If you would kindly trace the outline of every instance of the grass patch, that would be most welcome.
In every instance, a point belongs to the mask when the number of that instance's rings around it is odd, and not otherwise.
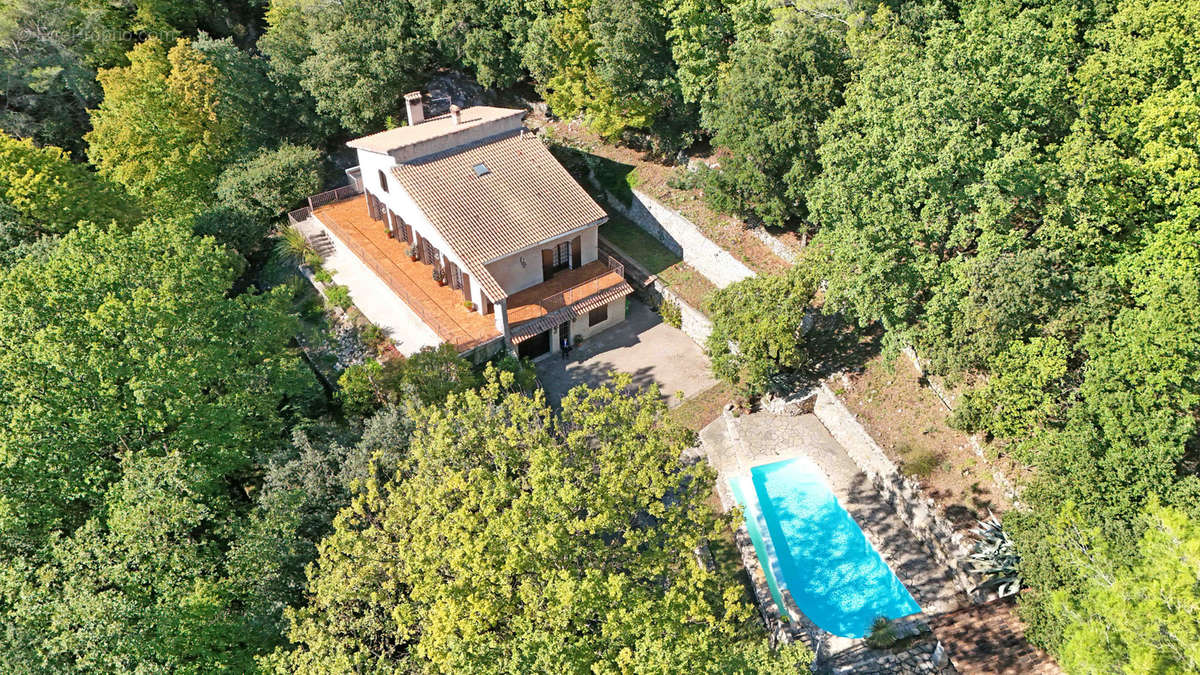
[[[618,214],[612,213],[607,222],[600,226],[599,234],[636,259],[639,264],[652,274],[661,275],[663,271],[681,262],[681,258],[668,249],[660,242],[635,224]]]
[[[904,473],[914,477],[925,479],[930,477],[943,464],[943,460],[938,453],[925,449],[914,448],[905,442],[897,446],[896,451],[900,456]]]
[[[600,227],[600,235],[628,255],[649,272],[657,276],[690,305],[701,312],[706,312],[708,296],[717,289],[710,281],[668,249],[660,242],[635,224],[618,214],[612,213],[608,222]]]
[[[722,381],[691,398],[669,411],[668,416],[681,425],[694,431],[698,432],[718,417],[725,405],[734,400],[734,393],[731,387]]]

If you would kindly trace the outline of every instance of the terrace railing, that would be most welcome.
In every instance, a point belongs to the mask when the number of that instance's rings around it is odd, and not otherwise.
[[[603,290],[601,279],[607,275],[602,274],[576,285],[545,297],[537,303],[548,313],[561,309],[580,301]],[[605,254],[600,254],[605,258],[608,269],[624,279],[624,265],[614,258]]]
[[[404,284],[394,282],[391,278],[395,271],[389,270],[386,260],[381,260],[356,242],[353,233],[343,230],[335,218],[325,217],[320,221],[337,237],[339,243],[343,244],[360,260],[365,264],[430,328],[441,337],[453,343],[458,350],[463,351],[471,349],[491,340],[495,336],[489,336],[485,339],[477,339],[429,309],[430,300],[426,298],[417,298]]]
[[[308,198],[309,206],[312,210],[328,204],[355,196],[362,193],[361,181],[360,183],[354,183],[314,195]]]

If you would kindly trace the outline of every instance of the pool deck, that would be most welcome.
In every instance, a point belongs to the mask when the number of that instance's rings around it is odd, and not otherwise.
[[[794,415],[759,412],[735,417],[727,412],[701,431],[701,449],[718,473],[718,493],[727,511],[735,503],[727,485],[727,478],[747,471],[753,466],[802,457],[812,460],[826,475],[830,487],[840,503],[854,518],[870,542],[913,596],[925,614],[934,614],[955,609],[967,602],[952,571],[939,562],[928,544],[910,530],[893,508],[875,489],[871,481],[813,413]],[[833,653],[852,647],[860,640],[830,637],[825,646]]]

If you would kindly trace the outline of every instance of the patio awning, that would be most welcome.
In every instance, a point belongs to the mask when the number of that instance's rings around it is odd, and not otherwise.
[[[613,286],[570,305],[550,312],[540,317],[525,322],[511,328],[512,342],[518,344],[562,323],[579,317],[592,310],[624,297],[633,292],[632,288],[626,281],[622,281],[617,285]]]

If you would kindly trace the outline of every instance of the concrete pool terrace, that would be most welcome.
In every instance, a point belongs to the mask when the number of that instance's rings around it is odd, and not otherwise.
[[[701,431],[701,449],[718,473],[717,490],[723,506],[728,510],[736,504],[728,488],[729,478],[746,473],[751,467],[796,458],[807,458],[821,470],[839,503],[855,520],[868,540],[927,614],[937,614],[967,604],[967,598],[953,570],[942,564],[929,544],[910,530],[896,511],[878,491],[869,477],[838,442],[815,414],[792,415],[758,412],[737,417],[727,413]],[[855,646],[859,640],[826,635],[821,648],[833,653]]]

